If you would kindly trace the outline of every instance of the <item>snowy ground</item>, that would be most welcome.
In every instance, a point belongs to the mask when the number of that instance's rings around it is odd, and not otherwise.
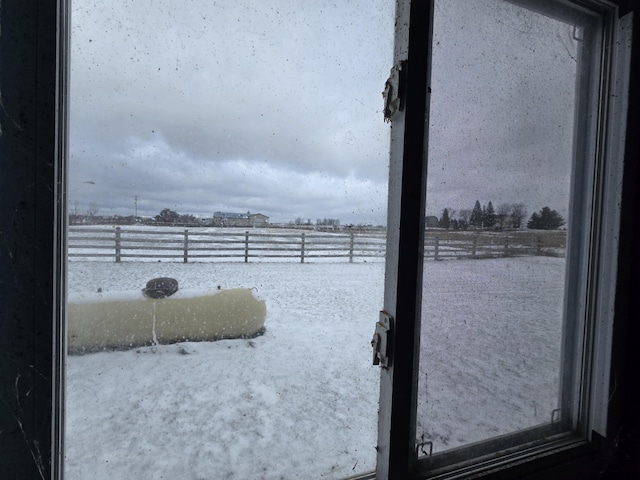
[[[544,257],[527,257],[516,259],[473,260],[449,262],[428,262],[425,267],[426,284],[423,296],[423,320],[419,383],[418,436],[433,442],[434,452],[549,422],[557,404],[562,326],[561,322],[564,280],[564,259]]]
[[[161,346],[69,357],[67,375],[66,478],[70,480],[159,479],[283,479],[339,478],[374,470],[378,397],[378,367],[372,367],[370,342],[383,298],[384,264],[150,263],[69,262],[70,299],[77,292],[141,289],[149,278],[166,275],[178,279],[182,288],[224,287],[255,287],[267,304],[266,333],[258,338]],[[559,323],[558,306],[562,299],[563,259],[543,257],[427,262],[425,278],[425,312],[429,321],[423,330],[427,352],[422,360],[419,429],[439,450],[549,420],[556,394]]]

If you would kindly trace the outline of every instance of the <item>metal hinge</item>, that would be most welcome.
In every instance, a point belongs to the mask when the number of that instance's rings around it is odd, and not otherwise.
[[[371,344],[373,348],[373,365],[380,365],[384,368],[388,368],[390,363],[391,351],[391,339],[393,323],[393,318],[386,311],[381,311],[380,314],[379,321],[377,322]]]
[[[404,110],[405,85],[406,67],[407,61],[403,60],[399,62],[391,69],[390,76],[386,82],[384,90],[382,94],[384,99],[384,118],[386,122],[392,121],[400,111]]]

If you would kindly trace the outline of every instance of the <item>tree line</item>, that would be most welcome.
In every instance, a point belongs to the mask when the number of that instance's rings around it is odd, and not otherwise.
[[[511,229],[522,229],[524,221],[528,214],[526,206],[522,203],[504,203],[495,208],[491,200],[483,206],[477,199],[473,208],[456,210],[444,208],[436,226],[427,219],[427,226],[435,226],[440,228],[457,230],[478,229],[496,230]],[[532,213],[525,227],[529,229],[552,230],[558,229],[565,224],[563,217],[555,210],[545,205],[539,212]]]
[[[168,208],[164,208],[159,214],[154,217],[155,221],[159,223],[170,224],[174,225],[179,224],[186,225],[193,224],[197,224],[199,220],[194,215],[188,214],[181,214]]]

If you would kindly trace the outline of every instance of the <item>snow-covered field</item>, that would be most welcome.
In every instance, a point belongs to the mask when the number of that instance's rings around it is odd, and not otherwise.
[[[147,347],[126,351],[67,357],[66,478],[70,480],[161,479],[286,479],[339,478],[374,470],[380,368],[372,366],[370,342],[382,303],[384,266],[380,263],[122,263],[69,261],[69,298],[76,292],[139,290],[153,277],[166,276],[177,278],[181,288],[231,287],[255,287],[267,305],[266,333],[258,338]],[[426,262],[424,311],[428,320],[423,329],[425,354],[421,366],[421,393],[418,431],[434,442],[435,451],[549,420],[555,405],[564,259],[545,257],[522,257],[499,259]]]
[[[562,325],[562,311],[565,259],[545,257],[523,257],[516,259],[471,260],[448,262],[428,262],[425,266],[426,283],[423,296],[423,320],[419,383],[418,436],[433,442],[434,452],[549,422],[557,405]]]

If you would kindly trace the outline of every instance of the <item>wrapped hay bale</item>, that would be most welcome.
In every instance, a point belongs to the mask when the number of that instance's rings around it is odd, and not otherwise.
[[[263,334],[266,315],[266,304],[251,289],[238,288],[225,290],[178,290],[170,296],[151,298],[142,292],[104,292],[71,295],[67,308],[67,336],[69,353],[78,353],[105,350],[127,349],[145,345],[166,344],[187,341],[203,341],[233,338],[246,338]]]

